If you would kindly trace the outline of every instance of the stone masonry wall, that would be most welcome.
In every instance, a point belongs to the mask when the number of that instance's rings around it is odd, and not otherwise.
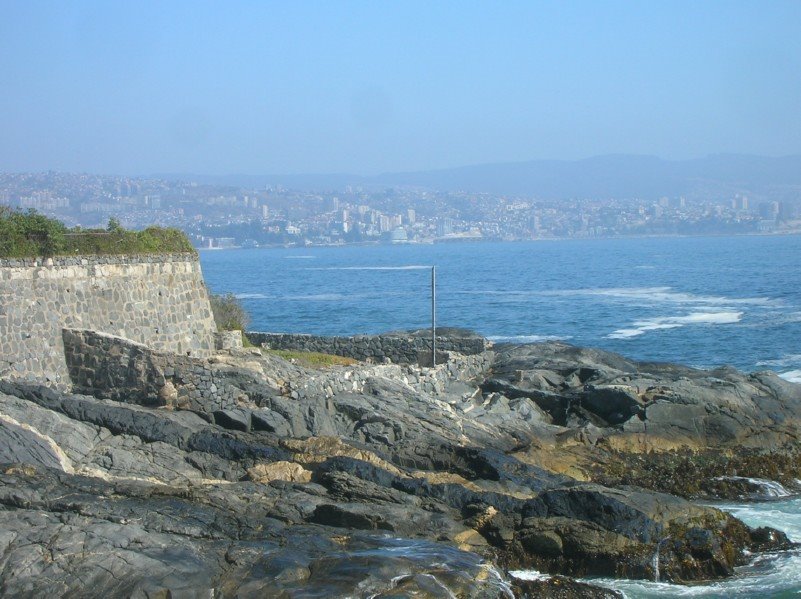
[[[188,254],[145,256],[89,256],[42,259],[0,259],[0,376],[39,381],[64,387],[69,384],[63,349],[62,328],[91,329],[127,338],[157,350],[201,357],[213,353],[215,327],[207,292],[197,257]]]
[[[63,333],[66,362],[74,392],[88,394],[102,398],[148,406],[190,409],[200,413],[233,408],[242,395],[242,391],[226,382],[212,368],[209,360],[178,354],[154,351],[146,346],[123,338],[88,330],[65,329]]]
[[[362,361],[369,359],[381,361],[385,358],[396,364],[416,364],[421,353],[428,352],[430,362],[431,341],[430,337],[419,335],[387,334],[383,335],[360,335],[348,337],[330,337],[300,334],[248,332],[247,335],[252,344],[274,349],[318,352],[353,358]],[[475,355],[488,350],[491,344],[485,339],[476,335],[445,335],[437,337],[437,352],[453,352],[465,355]]]

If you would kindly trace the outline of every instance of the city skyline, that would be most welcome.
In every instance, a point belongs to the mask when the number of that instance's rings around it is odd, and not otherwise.
[[[114,221],[139,230],[156,224],[181,228],[199,248],[261,247],[366,244],[430,243],[453,241],[501,241],[570,238],[596,238],[653,235],[788,234],[801,232],[798,186],[777,187],[766,193],[731,192],[727,186],[709,187],[688,197],[670,194],[651,199],[633,197],[544,199],[533,196],[505,196],[489,193],[424,189],[348,186],[336,191],[306,191],[275,186],[239,187],[184,181],[56,173],[0,174],[0,208],[5,204],[17,210],[37,210],[75,226],[104,229]]]

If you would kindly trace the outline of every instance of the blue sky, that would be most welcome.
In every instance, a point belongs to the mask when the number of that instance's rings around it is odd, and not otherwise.
[[[0,171],[58,170],[124,174],[165,172],[278,174],[347,172],[361,174],[548,158],[575,159],[610,153],[650,154],[676,160],[723,152],[773,155],[801,154],[801,1],[714,1],[412,2],[369,1],[205,2],[49,2],[0,0]]]

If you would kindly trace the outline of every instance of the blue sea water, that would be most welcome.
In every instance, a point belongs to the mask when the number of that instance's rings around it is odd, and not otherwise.
[[[678,362],[703,368],[727,364],[749,371],[771,368],[790,380],[801,380],[801,236],[733,237],[641,238],[390,246],[328,247],[203,251],[200,258],[207,283],[214,293],[236,293],[252,317],[251,330],[341,335],[430,327],[430,265],[437,268],[437,325],[468,327],[495,340],[524,341],[562,339],[574,344],[613,350],[635,359]]]

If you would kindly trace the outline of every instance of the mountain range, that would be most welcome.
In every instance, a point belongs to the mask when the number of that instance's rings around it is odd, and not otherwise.
[[[254,188],[279,185],[289,189],[310,190],[338,190],[347,186],[378,187],[413,187],[444,191],[458,191],[550,199],[571,198],[630,198],[655,199],[662,196],[725,197],[740,193],[784,199],[798,199],[801,195],[801,155],[777,157],[723,154],[688,160],[669,160],[643,155],[607,155],[578,160],[543,160],[475,165],[435,170],[383,173],[372,176],[344,174],[236,175],[157,174],[158,178]]]

